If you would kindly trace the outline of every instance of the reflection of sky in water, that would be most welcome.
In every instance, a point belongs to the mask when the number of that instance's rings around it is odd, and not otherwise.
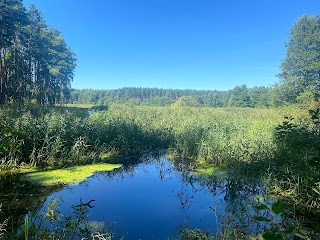
[[[63,190],[52,195],[47,199],[46,203],[54,198],[61,197],[63,201],[60,206],[61,212],[69,213],[72,205],[79,204],[81,198],[84,203],[94,198],[94,208],[90,209],[89,215],[89,220],[99,222],[103,221],[109,225],[113,224],[113,232],[121,232],[126,235],[125,239],[167,239],[168,236],[172,236],[178,232],[180,226],[188,226],[192,228],[200,228],[213,233],[217,230],[216,222],[217,222],[216,214],[222,213],[224,206],[225,193],[221,193],[214,196],[210,193],[208,186],[202,185],[195,181],[183,177],[181,173],[174,169],[166,159],[163,158],[159,160],[153,160],[137,165],[134,169],[134,171],[118,173],[111,177],[106,174],[98,174],[79,185],[70,187]]]

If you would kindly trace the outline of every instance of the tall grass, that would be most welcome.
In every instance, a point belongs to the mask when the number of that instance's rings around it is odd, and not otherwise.
[[[6,232],[6,230],[8,223],[8,219],[6,219],[2,222],[0,222],[0,239],[2,239]],[[0,212],[1,210],[2,204],[0,204]]]
[[[148,142],[152,141],[154,146],[160,146],[172,148],[172,153],[178,155],[196,160],[201,160],[210,163],[223,164],[232,161],[251,161],[273,157],[276,147],[273,132],[275,127],[282,122],[284,116],[295,113],[302,116],[300,109],[291,108],[273,109],[226,108],[222,109],[206,108],[190,108],[186,107],[175,109],[171,108],[126,106],[122,105],[111,105],[109,111],[104,113],[93,115],[92,120],[99,122],[112,122],[116,120],[138,126],[140,131],[129,132],[125,134],[128,139],[137,138],[142,138],[135,133],[142,132],[144,138],[149,138]]]
[[[252,109],[230,108],[224,109],[202,108],[192,108],[184,107],[180,108],[144,107],[111,104],[108,111],[97,113],[89,117],[85,109],[75,111],[71,108],[61,108],[45,109],[41,113],[41,109],[19,110],[21,111],[4,110],[0,111],[1,148],[0,155],[2,167],[18,165],[24,163],[35,165],[62,165],[68,163],[80,163],[99,160],[99,156],[105,152],[111,152],[122,155],[137,154],[156,149],[169,148],[172,156],[179,156],[209,163],[222,164],[237,161],[252,161],[274,157],[276,146],[273,136],[273,130],[281,122],[284,115],[295,112],[301,116],[298,109]]]

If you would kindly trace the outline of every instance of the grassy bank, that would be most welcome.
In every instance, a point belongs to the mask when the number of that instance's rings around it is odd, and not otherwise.
[[[194,108],[184,107],[180,108],[146,107],[141,107],[111,104],[108,110],[89,116],[86,109],[70,108],[37,109],[5,110],[0,110],[1,146],[1,167],[4,168],[25,163],[37,166],[74,164],[92,162],[101,160],[101,156],[107,153],[113,153],[117,155],[125,155],[138,154],[156,149],[169,148],[171,156],[178,156],[189,158],[207,163],[221,164],[237,161],[256,161],[273,157],[277,146],[274,140],[274,130],[276,126],[282,123],[284,115],[294,115],[302,119],[307,115],[307,111],[304,112],[297,108],[265,109],[235,108]]]

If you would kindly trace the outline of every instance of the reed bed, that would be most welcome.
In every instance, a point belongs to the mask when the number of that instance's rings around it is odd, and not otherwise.
[[[65,108],[40,109],[0,110],[1,150],[0,156],[2,168],[18,165],[24,163],[34,165],[59,165],[69,162],[78,164],[86,162],[99,160],[101,155],[105,153],[111,153],[119,155],[127,155],[138,154],[157,149],[169,149],[170,156],[178,156],[204,162],[210,164],[223,164],[238,161],[254,161],[273,157],[277,147],[274,138],[274,128],[281,123],[285,115],[298,115],[302,118],[304,113],[298,108],[264,109],[236,108],[201,108],[183,107],[179,108],[161,107],[146,107],[111,104],[108,111],[99,112],[89,116],[87,109]]]

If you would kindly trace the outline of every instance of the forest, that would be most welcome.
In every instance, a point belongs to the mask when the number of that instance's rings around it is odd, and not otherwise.
[[[248,87],[243,84],[227,91],[209,90],[146,88],[129,87],[109,90],[71,89],[76,63],[75,54],[68,46],[59,30],[48,26],[41,12],[32,4],[28,10],[24,8],[22,0],[0,0],[0,47],[1,51],[0,80],[0,239],[135,239],[139,237],[165,239],[320,239],[320,106],[319,102],[320,84],[320,16],[302,15],[293,25],[286,46],[286,56],[281,63],[281,71],[278,75],[279,82],[271,86]]]
[[[40,11],[33,5],[27,11],[20,0],[12,1],[0,1],[0,7],[1,11],[0,26],[0,38],[1,60],[0,67],[0,104],[25,104],[32,101],[40,105],[50,105],[66,102],[70,95],[70,89],[76,62],[75,55],[68,46],[61,35],[60,31],[54,28],[48,27]]]
[[[248,88],[245,84],[228,91],[206,90],[191,90],[169,89],[147,88],[126,88],[110,90],[103,90],[81,89],[83,90],[72,89],[71,91],[69,103],[74,104],[84,104],[107,105],[112,102],[119,103],[127,103],[135,105],[154,106],[168,106],[174,103],[181,97],[185,96],[192,97],[196,102],[196,106],[217,107],[265,107],[274,106],[280,103],[273,102],[271,98],[272,92],[272,87],[260,87]]]

